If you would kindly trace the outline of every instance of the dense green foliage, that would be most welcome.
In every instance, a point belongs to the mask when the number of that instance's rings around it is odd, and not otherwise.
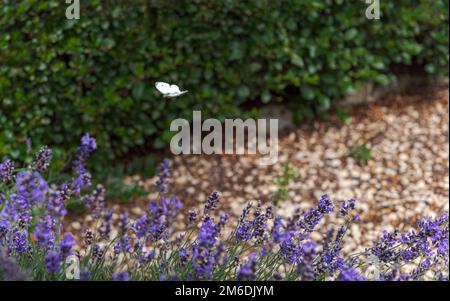
[[[25,137],[32,136],[36,142],[67,147],[77,143],[72,138],[89,131],[98,138],[101,158],[120,156],[134,146],[143,144],[152,136],[156,146],[161,146],[170,139],[169,124],[172,119],[191,116],[192,109],[201,109],[204,114],[222,118],[242,114],[240,105],[249,100],[259,100],[264,103],[289,98],[300,117],[328,110],[333,100],[353,91],[364,81],[373,80],[384,85],[393,78],[388,68],[392,64],[420,64],[430,73],[444,73],[448,64],[448,0],[419,1],[407,0],[381,1],[381,20],[367,20],[364,13],[367,5],[364,1],[316,0],[273,1],[267,0],[237,1],[182,0],[178,1],[153,1],[97,0],[81,1],[81,19],[70,21],[65,18],[66,3],[59,0],[1,0],[0,12],[0,156],[20,157],[25,151]],[[156,79],[176,83],[191,92],[176,100],[166,101],[159,96],[153,86]],[[22,143],[22,150],[17,151],[16,142]]]

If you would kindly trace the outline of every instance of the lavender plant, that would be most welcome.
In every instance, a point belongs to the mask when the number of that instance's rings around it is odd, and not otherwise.
[[[105,199],[105,188],[101,185],[91,188],[91,175],[87,168],[87,158],[97,148],[95,139],[85,134],[72,162],[73,177],[65,181],[49,183],[40,174],[47,170],[51,159],[51,150],[45,147],[40,150],[35,159],[27,168],[17,169],[12,161],[5,159],[0,166],[0,280],[71,280],[69,270],[73,268],[67,259],[74,256],[78,259],[79,280],[242,280],[299,280],[303,281],[322,280],[352,281],[375,280],[419,280],[423,279],[448,280],[449,225],[448,212],[437,218],[425,217],[417,224],[417,229],[404,233],[398,231],[384,232],[378,240],[358,253],[348,255],[343,253],[344,238],[350,226],[358,217],[354,198],[344,202],[334,201],[326,194],[321,197],[316,207],[304,212],[295,212],[292,217],[284,218],[274,214],[272,205],[265,206],[260,202],[245,206],[236,226],[232,225],[227,214],[217,211],[220,196],[218,192],[211,193],[202,210],[192,209],[187,212],[185,221],[183,204],[179,198],[169,194],[170,160],[164,160],[159,170],[160,174],[156,183],[157,199],[150,203],[144,215],[131,217],[125,212],[115,221]],[[81,200],[91,212],[95,222],[85,225],[77,236],[64,231],[64,218],[67,213],[66,204],[71,199]],[[337,213],[346,221],[337,228],[325,229],[326,216]],[[405,273],[408,265],[414,267]]]

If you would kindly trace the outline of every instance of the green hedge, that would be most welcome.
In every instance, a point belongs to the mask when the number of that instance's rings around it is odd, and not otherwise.
[[[301,116],[328,110],[333,100],[353,91],[369,79],[385,85],[393,78],[388,68],[392,64],[421,64],[428,72],[446,73],[448,62],[448,0],[409,0],[381,1],[381,20],[367,20],[364,16],[366,1],[312,0],[281,1],[265,0],[237,1],[223,0],[131,1],[81,0],[81,20],[65,20],[66,3],[59,0],[0,0],[0,155],[19,157],[25,149],[14,148],[17,142],[22,142],[30,135],[36,142],[67,147],[75,145],[82,133],[89,132],[96,137],[103,151],[101,158],[123,155],[132,147],[154,138],[156,146],[161,146],[170,139],[169,124],[173,118],[190,117],[193,109],[202,109],[204,114],[223,118],[242,114],[240,105],[249,100],[259,100],[265,103],[288,97]],[[176,83],[191,92],[176,100],[163,100],[154,89],[156,79]]]

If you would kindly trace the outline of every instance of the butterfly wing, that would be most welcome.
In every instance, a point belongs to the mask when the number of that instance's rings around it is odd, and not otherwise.
[[[163,97],[166,97],[170,98],[177,97],[184,94],[188,92],[188,90],[184,90],[186,91],[181,91],[173,93],[168,94]]]
[[[155,85],[156,89],[161,93],[165,95],[166,94],[170,94],[172,89],[171,90],[171,85],[167,83],[163,82],[156,82]]]
[[[170,85],[170,93],[173,94],[180,93],[180,88],[176,85],[172,85],[174,84]]]
[[[156,82],[155,85],[156,89],[166,98],[170,98],[179,96],[188,92],[187,90],[185,91],[180,91],[180,89],[177,85],[173,85],[163,82]]]

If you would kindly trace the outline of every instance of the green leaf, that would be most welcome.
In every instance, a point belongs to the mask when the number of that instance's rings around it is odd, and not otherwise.
[[[264,91],[261,95],[261,99],[263,103],[269,103],[271,99],[271,93],[268,91]]]
[[[250,89],[245,85],[241,85],[238,89],[238,96],[243,99],[247,98],[250,94]]]

